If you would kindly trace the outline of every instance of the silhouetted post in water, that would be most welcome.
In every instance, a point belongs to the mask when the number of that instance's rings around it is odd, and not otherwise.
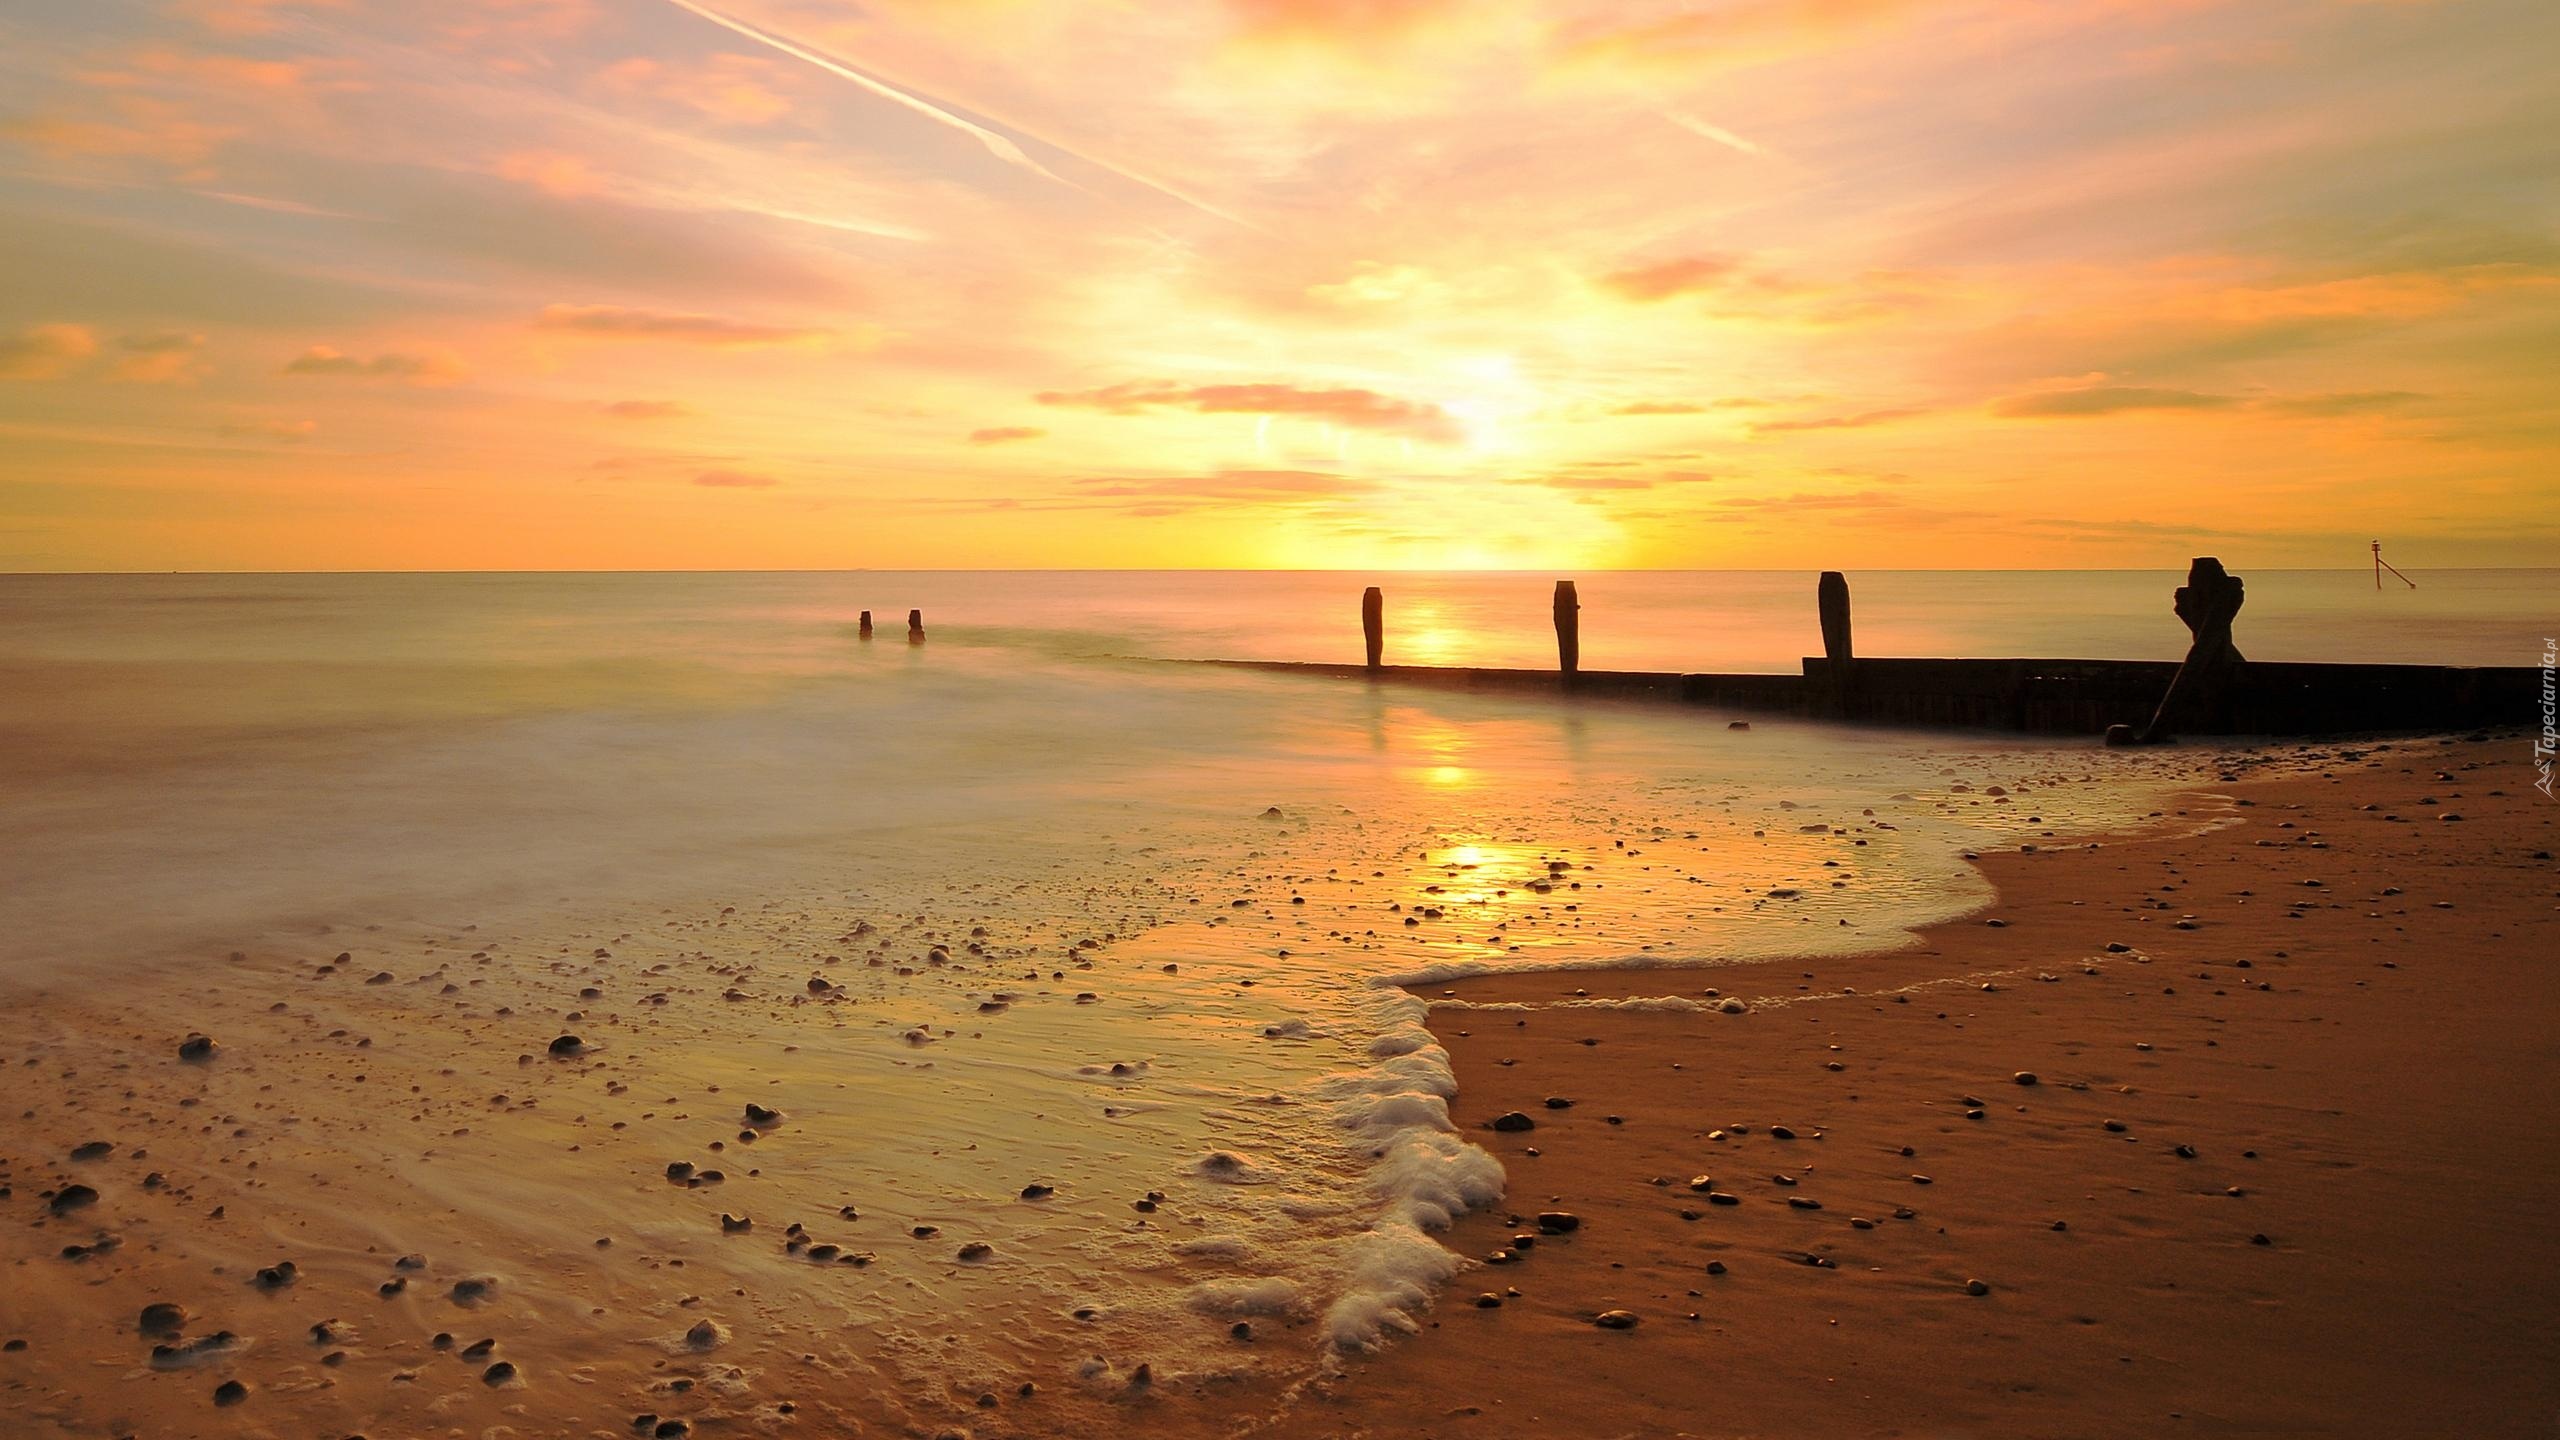
[[[1373,670],[1381,667],[1383,654],[1383,599],[1380,587],[1370,586],[1365,589],[1362,600],[1362,619],[1365,641],[1366,665]]]
[[[908,620],[909,628],[908,637],[910,644],[921,644],[926,637],[920,609],[911,609]]]
[[[1845,712],[1853,673],[1853,653],[1849,589],[1843,573],[1827,571],[1820,574],[1817,592],[1819,618],[1830,681],[1829,705],[1836,712]]]
[[[2187,584],[2174,591],[2173,611],[2194,635],[2192,645],[2149,724],[2140,730],[2126,724],[2110,725],[2105,738],[2110,746],[2157,743],[2168,738],[2174,726],[2200,720],[2202,728],[2222,734],[2228,731],[2229,686],[2245,661],[2232,639],[2232,624],[2245,599],[2243,581],[2227,573],[2217,557],[2198,557],[2192,561]]]
[[[1553,605],[1561,672],[1569,677],[1579,672],[1578,614],[1579,607],[1575,581],[1561,580],[1556,583]]]
[[[865,609],[860,614],[858,628],[859,637],[866,640],[872,639],[874,627],[872,613]]]

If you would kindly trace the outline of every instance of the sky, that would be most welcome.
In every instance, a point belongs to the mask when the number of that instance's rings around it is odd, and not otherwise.
[[[10,0],[0,29],[0,570],[1156,567],[1404,568],[1903,567],[2356,566],[2375,537],[2404,565],[2560,565],[2560,4],[2531,0],[440,0]]]

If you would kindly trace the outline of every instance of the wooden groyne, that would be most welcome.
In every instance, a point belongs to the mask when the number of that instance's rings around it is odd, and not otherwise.
[[[2245,661],[2231,639],[2243,587],[2214,560],[2199,558],[2172,605],[2195,641],[2185,662],[2038,658],[1944,659],[1855,656],[1846,576],[1826,571],[1816,588],[1824,655],[1803,658],[1799,674],[1696,673],[1582,670],[1579,665],[1579,601],[1572,581],[1559,582],[1554,606],[1560,661],[1556,670],[1385,665],[1383,596],[1371,586],[1362,599],[1366,665],[1263,661],[1210,662],[1265,671],[1489,693],[1538,694],[1689,704],[1739,714],[1782,714],[1869,724],[2108,736],[2111,744],[2153,743],[2178,734],[2305,736],[2405,731],[2433,732],[2522,725],[2539,716],[2541,672],[2529,668]]]

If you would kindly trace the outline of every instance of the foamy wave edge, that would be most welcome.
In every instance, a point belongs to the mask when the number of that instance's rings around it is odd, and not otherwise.
[[[1391,986],[1373,991],[1382,1023],[1368,1049],[1368,1066],[1321,1081],[1318,1097],[1331,1106],[1334,1123],[1369,1157],[1368,1182],[1381,1205],[1369,1228],[1341,1243],[1336,1270],[1343,1288],[1322,1315],[1319,1328],[1325,1346],[1342,1351],[1370,1350],[1394,1335],[1414,1332],[1442,1286],[1468,1263],[1434,1238],[1462,1215],[1500,1200],[1508,1177],[1494,1155],[1461,1137],[1448,1109],[1458,1087],[1451,1057],[1427,1029],[1428,1004]]]

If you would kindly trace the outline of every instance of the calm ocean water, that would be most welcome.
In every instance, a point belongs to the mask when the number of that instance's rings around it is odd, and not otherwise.
[[[882,1002],[951,1038],[924,1067],[886,1036],[825,1060],[860,1133],[963,1133],[1095,1194],[1216,1180],[1210,1240],[1126,1236],[1106,1267],[1067,1234],[1007,1234],[1013,1306],[1051,1316],[1097,1294],[1129,1315],[1308,1314],[1327,1342],[1360,1344],[1399,1327],[1457,1262],[1428,1238],[1434,1224],[1498,1191],[1501,1173],[1449,1120],[1453,1077],[1394,978],[1513,966],[1670,965],[1869,947],[1988,899],[1962,849],[2124,825],[2208,763],[2202,753],[2111,754],[2079,742],[1852,731],[1759,719],[1742,732],[1696,712],[1425,693],[1159,662],[1210,657],[1356,660],[1360,587],[1385,586],[1390,659],[1416,663],[1551,664],[1548,575],[936,574],[0,576],[0,983],[41,988],[242,952],[292,960],[463,933],[496,955],[585,954],[596,931],[642,935],[686,917],[739,917],[715,960],[802,966],[846,937],[1000,934],[1093,960],[1094,1004],[989,1001],[980,983],[920,967]],[[2252,658],[2533,664],[2560,609],[2560,571],[2421,573],[2421,590],[2375,592],[2362,573],[2255,572],[2237,638]],[[2185,637],[2167,609],[2176,574],[1892,573],[1852,576],[1862,654],[2176,657]],[[1784,669],[1818,644],[1810,574],[1584,575],[1584,663],[1591,668]],[[861,1162],[882,1189],[947,1195],[970,1158],[926,1149]],[[1126,1066],[1145,1103],[1080,1109],[1104,1062]],[[1698,981],[1665,976],[1665,1003],[1692,1003]],[[907,643],[907,610],[924,610],[929,638]],[[840,1180],[815,1168],[810,1203]],[[929,1293],[910,1322],[940,1324]]]

